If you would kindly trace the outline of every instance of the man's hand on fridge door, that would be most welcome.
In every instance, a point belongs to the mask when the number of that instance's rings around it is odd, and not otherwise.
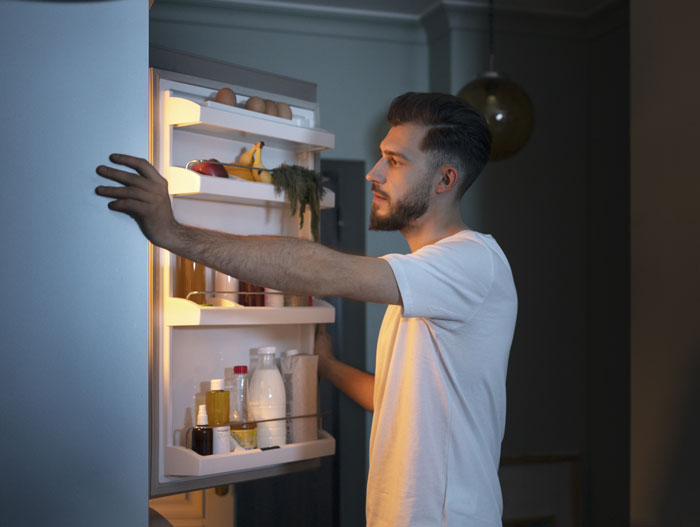
[[[96,170],[98,175],[121,184],[123,186],[99,186],[94,190],[98,195],[115,199],[107,204],[109,209],[127,214],[135,220],[146,237],[153,243],[161,247],[168,248],[170,238],[174,236],[179,226],[174,217],[168,193],[168,187],[167,182],[150,163],[144,159],[123,154],[112,154],[109,159],[112,163],[134,169],[136,173],[102,165],[98,166]]]

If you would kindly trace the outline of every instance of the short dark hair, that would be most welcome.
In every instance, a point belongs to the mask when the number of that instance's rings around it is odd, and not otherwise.
[[[491,134],[483,115],[467,102],[455,96],[441,93],[426,93],[408,92],[393,99],[386,117],[392,126],[408,123],[415,123],[428,127],[420,148],[428,154],[429,163],[433,169],[446,164],[456,165],[461,180],[456,194],[459,200],[481,172],[489,158],[491,147]]]

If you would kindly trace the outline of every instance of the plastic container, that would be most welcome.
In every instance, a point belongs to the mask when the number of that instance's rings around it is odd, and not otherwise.
[[[267,448],[275,446],[281,446],[286,444],[286,426],[285,422],[286,406],[286,400],[285,389],[282,376],[275,362],[275,347],[263,347],[258,350],[258,364],[251,378],[249,390],[249,410],[253,418],[258,421],[257,434],[258,448]]]
[[[316,415],[318,410],[318,383],[317,379],[318,361],[318,355],[301,354],[296,348],[283,353],[280,362],[286,393],[286,415],[295,419],[287,419],[287,443],[295,443],[316,440],[318,436],[318,420]],[[298,416],[314,416],[301,418]]]

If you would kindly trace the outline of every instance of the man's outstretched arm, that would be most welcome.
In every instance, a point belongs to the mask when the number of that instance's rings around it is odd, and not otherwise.
[[[318,369],[320,377],[325,378],[363,408],[368,411],[373,411],[374,375],[355,368],[336,359],[333,353],[330,336],[325,329],[325,325],[319,325],[317,332],[314,347],[314,352],[319,358]]]
[[[109,159],[114,163],[134,169],[136,173],[105,166],[97,167],[97,174],[124,186],[98,186],[95,190],[98,195],[115,199],[108,204],[109,209],[130,215],[137,223],[146,237],[155,245],[247,282],[292,293],[322,296],[341,296],[357,300],[389,304],[401,304],[401,298],[391,267],[384,259],[349,255],[332,250],[317,243],[293,238],[258,236],[238,236],[186,226],[175,221],[167,189],[167,182],[147,160],[121,154],[113,154]]]

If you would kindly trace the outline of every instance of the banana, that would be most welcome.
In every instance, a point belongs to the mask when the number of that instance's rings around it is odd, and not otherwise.
[[[226,171],[230,175],[250,181],[256,181],[253,170],[246,168],[225,166]],[[232,163],[248,166],[253,166],[254,158],[258,148],[259,142],[249,150],[241,154],[238,161]]]
[[[262,149],[265,143],[261,141],[255,145],[257,149],[253,165],[257,170],[252,171],[256,181],[266,183],[273,183],[272,177],[270,173],[263,164],[261,159],[262,155]]]

